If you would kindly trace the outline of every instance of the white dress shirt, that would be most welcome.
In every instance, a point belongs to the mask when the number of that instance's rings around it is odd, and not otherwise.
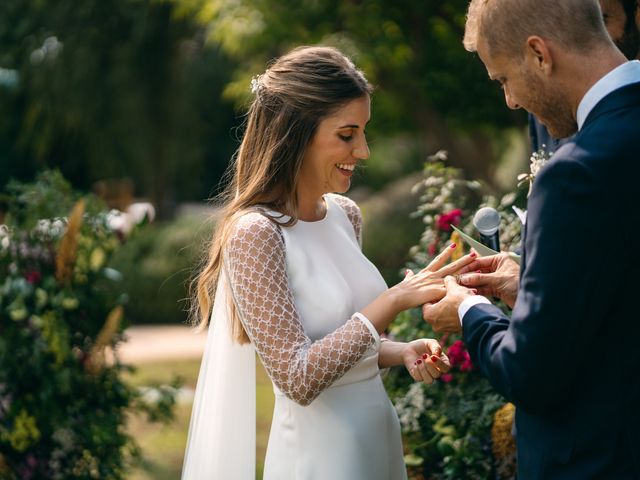
[[[587,92],[581,101],[578,107],[576,117],[579,131],[581,129],[589,114],[600,101],[609,94],[614,91],[630,84],[640,82],[640,60],[634,60],[626,62],[612,70],[593,85]]]

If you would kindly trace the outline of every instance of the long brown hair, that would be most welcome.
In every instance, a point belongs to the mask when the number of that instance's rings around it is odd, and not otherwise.
[[[293,225],[298,219],[298,207],[296,194],[299,172],[306,150],[322,120],[349,102],[372,92],[372,88],[364,76],[347,57],[332,47],[298,47],[278,59],[261,75],[253,79],[252,90],[255,96],[249,108],[243,139],[230,167],[231,179],[223,194],[224,204],[203,267],[195,278],[191,312],[192,322],[205,329],[210,314],[223,261],[223,249],[229,235],[233,221],[253,206],[261,205],[290,217],[284,225]],[[232,320],[231,329],[234,340],[241,344],[249,342],[232,300],[228,306]]]

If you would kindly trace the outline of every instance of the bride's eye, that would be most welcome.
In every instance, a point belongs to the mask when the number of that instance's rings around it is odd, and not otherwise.
[[[344,141],[347,142],[351,141],[353,139],[353,135],[346,135],[338,134],[339,138]]]

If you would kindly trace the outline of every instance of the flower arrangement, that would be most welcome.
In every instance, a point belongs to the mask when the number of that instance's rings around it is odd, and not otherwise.
[[[58,172],[44,172],[33,185],[11,183],[6,223],[0,227],[0,479],[124,479],[127,464],[138,456],[138,448],[125,430],[127,413],[143,409],[156,418],[170,418],[174,401],[174,394],[166,390],[157,405],[144,404],[141,394],[123,382],[123,373],[131,369],[118,361],[117,346],[123,339],[125,294],[119,290],[120,273],[108,267],[110,257],[120,244],[118,236],[107,227],[107,213],[95,198],[77,196]],[[114,351],[114,360],[107,362],[106,349]]]
[[[386,385],[398,413],[403,429],[407,465],[413,479],[460,479],[513,478],[515,471],[515,445],[511,431],[513,419],[513,407],[497,394],[474,366],[462,339],[457,334],[440,337],[452,365],[452,370],[431,386],[415,384],[405,372],[393,370],[385,379]],[[425,226],[419,244],[411,248],[409,268],[422,268],[449,242],[457,243],[454,258],[464,254],[464,246],[450,226],[455,225],[467,234],[474,235],[471,219],[476,210],[483,206],[494,206],[502,216],[501,241],[504,250],[513,250],[519,246],[521,225],[513,209],[514,205],[524,208],[526,201],[526,190],[520,187],[498,200],[494,198],[480,195],[481,185],[477,182],[464,180],[461,171],[446,165],[446,153],[440,151],[425,162],[424,179],[415,188],[421,192],[420,204],[414,216],[421,218]],[[438,336],[422,318],[421,310],[417,309],[402,314],[392,326],[391,335],[400,340]]]

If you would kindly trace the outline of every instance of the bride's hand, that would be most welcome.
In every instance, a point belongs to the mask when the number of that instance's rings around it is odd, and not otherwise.
[[[432,383],[443,374],[447,373],[451,368],[449,360],[436,339],[419,339],[411,342],[407,343],[402,354],[403,361],[405,366],[414,380],[418,382],[423,382],[428,385]]]
[[[404,280],[393,287],[400,303],[400,310],[422,305],[426,303],[436,302],[442,299],[446,293],[446,289],[444,285],[444,278],[449,275],[453,275],[476,259],[477,254],[473,252],[449,264],[446,264],[457,245],[451,244],[444,250],[426,267],[417,273],[407,270]]]

